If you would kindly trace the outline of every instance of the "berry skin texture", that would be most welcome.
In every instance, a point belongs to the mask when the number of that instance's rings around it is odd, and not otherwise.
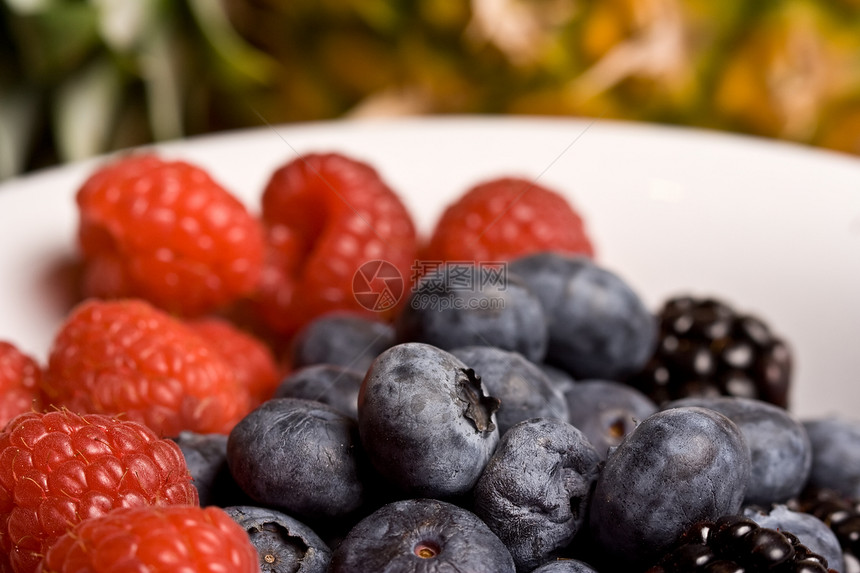
[[[597,380],[584,380],[571,385],[564,394],[568,406],[569,416],[568,421],[583,432],[591,444],[596,448],[602,459],[606,458],[611,448],[618,446],[625,436],[633,430],[637,424],[658,410],[657,405],[638,390],[620,382]]]
[[[445,210],[436,225],[424,254],[424,259],[438,261],[505,261],[538,252],[546,251],[593,256],[594,250],[581,217],[564,197],[557,192],[522,178],[506,177],[486,181],[471,188]]]
[[[702,298],[684,295],[669,298],[658,312],[659,331],[656,349],[641,371],[626,379],[627,383],[639,389],[659,404],[672,400],[690,397],[706,397],[722,395],[759,399],[787,409],[792,375],[792,352],[787,343],[772,331],[766,323],[755,316],[743,313],[717,298],[706,297]]]
[[[192,477],[192,482],[198,493],[200,506],[213,506],[223,507],[251,502],[238,486],[232,476],[227,461],[227,444],[228,436],[223,434],[200,434],[184,431],[177,437],[171,438],[179,447],[185,459],[188,470]]]
[[[264,342],[234,326],[231,322],[216,318],[206,318],[187,323],[195,332],[206,340],[231,367],[240,385],[244,387],[250,395],[253,405],[257,405],[270,398],[279,384],[281,377],[277,363],[271,350]]]
[[[161,439],[144,425],[100,415],[81,415],[64,410],[45,413],[29,412],[16,417],[0,435],[0,572],[33,573],[46,550],[62,535],[82,520],[100,516],[115,508],[122,507],[177,505],[197,505],[198,497],[179,446],[168,440]]]
[[[667,403],[663,408],[682,406],[695,406],[712,409],[725,415],[735,423],[743,434],[751,453],[751,478],[744,503],[767,507],[775,503],[783,503],[799,494],[804,487],[810,474],[812,462],[812,447],[807,433],[802,424],[787,411],[772,404],[756,399],[720,396],[716,397],[688,398]]]
[[[205,433],[226,433],[250,410],[248,392],[238,381],[232,369],[213,347],[185,324],[141,300],[100,301],[90,300],[81,304],[69,315],[56,336],[50,354],[43,387],[48,403],[78,412],[119,415],[148,425],[161,436],[176,436],[183,430]]]
[[[79,242],[85,264],[83,287],[84,295],[108,298],[139,297],[169,311],[187,316],[200,315],[224,306],[251,292],[259,280],[264,254],[262,226],[236,198],[212,179],[203,169],[182,161],[166,161],[153,154],[126,156],[97,170],[81,187],[76,197],[79,210]]]
[[[180,571],[184,573],[259,573],[257,552],[245,532],[224,510],[214,507],[189,506],[118,508],[100,517],[79,523],[73,530],[60,538],[48,551],[37,573],[118,573],[123,572],[172,573]]]
[[[453,355],[432,345],[420,343],[403,343],[386,350],[373,363],[366,375],[358,396],[358,422],[361,441],[372,464],[383,477],[409,495],[444,499],[467,494],[474,487],[497,445],[500,437],[496,415],[500,402],[488,393],[485,386],[475,372]]]
[[[812,445],[812,464],[808,485],[814,488],[835,490],[845,497],[855,498],[860,497],[860,423],[852,419],[834,418],[817,418],[802,422]]]
[[[845,573],[853,573],[860,570],[860,534],[860,505],[855,498],[845,496],[835,490],[810,487],[805,489],[802,495],[797,499],[792,501],[790,506],[793,513],[800,512],[814,516],[827,525],[836,536],[842,552],[842,560]],[[836,568],[841,560],[829,561]]]
[[[545,362],[562,369],[578,380],[585,379],[621,380],[642,368],[652,354],[657,338],[657,321],[642,299],[622,277],[585,257],[543,252],[519,258],[508,265],[509,273],[519,275],[541,303],[548,320],[549,339]]]
[[[496,416],[500,436],[504,435],[511,427],[525,420],[533,418],[552,418],[567,422],[569,417],[567,402],[564,396],[538,367],[520,354],[489,346],[471,346],[451,350],[450,353],[459,359],[479,375],[488,392],[500,400],[501,404]]]
[[[739,514],[729,514],[714,520],[702,520],[694,523],[680,536],[677,544],[659,560],[657,564],[647,569],[646,573],[751,572],[835,573],[835,569],[829,568],[827,560],[809,548],[790,530],[761,525],[749,518]]]
[[[618,561],[606,571],[622,570],[621,565],[640,566],[654,563],[693,522],[739,513],[751,473],[750,453],[742,433],[732,421],[718,412],[704,408],[682,407],[657,412],[644,420],[609,454],[592,497],[589,516],[589,532],[605,557]]]
[[[33,358],[22,352],[12,343],[0,341],[0,428],[4,427],[9,421],[17,415],[28,411],[41,409],[41,400],[38,388],[42,375],[42,370],[40,366]]]
[[[565,560],[553,561],[545,564],[532,571],[531,573],[598,573],[594,569],[584,562],[572,559],[563,559]]]
[[[790,532],[799,538],[801,543],[813,552],[825,558],[830,568],[839,571],[845,571],[842,550],[838,538],[826,523],[814,515],[789,509],[786,505],[775,504],[767,511],[758,507],[747,507],[744,511],[744,516],[753,520],[762,527]]]
[[[546,418],[533,418],[517,424],[503,435],[496,450],[473,490],[474,511],[505,544],[509,550],[519,571],[530,571],[549,561],[567,547],[584,524],[592,490],[600,470],[600,455],[579,430],[565,421]]]
[[[344,312],[334,312],[319,317],[303,327],[292,339],[290,345],[291,366],[296,369],[307,366],[323,364],[340,366],[365,373],[376,356],[395,344],[395,331],[392,325],[357,314]]]
[[[395,304],[379,306],[379,312],[366,309],[356,298],[353,280],[363,264],[382,260],[394,266],[400,274],[400,288],[408,281],[417,253],[417,240],[415,226],[408,211],[397,195],[369,165],[342,155],[331,153],[317,153],[303,156],[286,164],[273,173],[262,195],[262,216],[267,229],[268,252],[257,300],[262,318],[276,331],[291,334],[315,318],[330,311],[354,311],[378,319],[390,319],[399,307]],[[380,292],[385,284],[370,282],[371,291]]]
[[[331,550],[325,543],[310,527],[288,515],[272,509],[253,506],[231,506],[224,509],[246,532],[257,551],[261,570],[265,573],[326,573],[331,559]]]
[[[366,494],[362,471],[364,465],[356,422],[325,404],[309,400],[278,398],[269,400],[246,416],[230,433],[227,444],[227,459],[231,474],[242,490],[261,505],[282,510],[298,518],[307,519],[330,520],[345,516],[360,508],[365,501]]]
[[[274,398],[294,398],[317,401],[328,405],[352,419],[357,420],[357,399],[364,377],[364,373],[333,364],[317,364],[296,369],[283,379],[275,393]]]
[[[492,280],[480,285],[481,266],[470,263],[444,264],[431,273],[425,274],[410,294],[408,303],[395,322],[398,342],[423,342],[447,350],[468,346],[492,346],[519,353],[532,362],[541,362],[546,355],[549,333],[541,303],[520,277],[508,272],[504,279]]]
[[[416,573],[459,571],[473,573],[514,573],[516,569],[510,553],[498,537],[473,513],[456,505],[434,499],[403,499],[383,506],[359,522],[347,535],[334,551],[329,573],[360,573],[382,571]]]

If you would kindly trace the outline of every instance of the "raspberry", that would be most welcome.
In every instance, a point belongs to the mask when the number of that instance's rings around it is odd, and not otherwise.
[[[474,186],[445,210],[436,225],[423,256],[429,261],[504,261],[544,251],[594,256],[594,250],[580,215],[564,197],[557,192],[525,179],[508,177],[495,179]]]
[[[99,516],[114,508],[153,505],[197,504],[198,498],[179,447],[168,439],[160,439],[145,425],[101,415],[81,415],[64,410],[45,413],[29,412],[16,417],[0,435],[0,570],[21,573],[32,573],[50,545],[77,523],[85,519]]]
[[[211,345],[232,368],[240,385],[246,389],[251,398],[254,406],[272,397],[280,382],[281,378],[276,361],[269,347],[254,336],[241,330],[228,321],[216,318],[205,318],[187,324]]]
[[[369,165],[338,154],[310,154],[288,163],[273,174],[264,191],[262,199],[262,217],[266,225],[269,249],[258,295],[259,306],[270,327],[282,333],[292,333],[315,317],[329,311],[350,310],[379,318],[391,317],[399,307],[391,303],[380,315],[361,305],[354,295],[353,280],[362,264],[384,260],[406,278],[418,252],[415,228],[409,213],[396,194]]]
[[[137,300],[102,301],[97,299],[82,303],[69,315],[55,337],[43,383],[43,391],[49,403],[83,413],[121,414],[132,420],[145,423],[162,436],[176,436],[183,430],[205,433],[226,433],[250,410],[248,391],[242,387],[230,366],[211,345],[184,323],[143,301]]]
[[[259,557],[246,532],[222,509],[216,507],[178,506],[165,507],[132,507],[115,509],[100,517],[81,522],[71,531],[60,538],[48,551],[38,571],[42,573],[112,572],[181,573],[259,573]]]
[[[42,375],[42,369],[34,359],[18,350],[12,343],[0,341],[0,428],[4,427],[9,421],[17,415],[24,412],[41,409],[41,401],[38,388]]]
[[[111,298],[128,297],[143,298],[162,308],[186,315],[199,315],[223,306],[252,291],[259,279],[264,249],[261,225],[234,196],[218,184],[202,169],[182,161],[165,161],[153,155],[132,155],[102,167],[87,180],[76,195],[80,218],[79,241],[85,263],[83,295]]]

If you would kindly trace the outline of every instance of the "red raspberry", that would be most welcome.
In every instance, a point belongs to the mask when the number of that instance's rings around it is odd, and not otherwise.
[[[184,323],[143,301],[137,300],[104,301],[95,299],[80,304],[67,318],[54,340],[43,382],[43,393],[49,403],[79,412],[119,415],[147,424],[161,436],[176,436],[183,430],[205,433],[227,433],[250,409],[248,392],[240,384],[229,365],[210,344]]]
[[[38,388],[42,375],[42,369],[34,359],[23,353],[15,346],[8,342],[0,341],[0,428],[4,427],[10,420],[20,413],[41,409],[41,401]]]
[[[216,318],[207,318],[187,323],[191,328],[211,345],[232,368],[239,382],[248,392],[252,401],[253,407],[272,397],[280,382],[281,375],[271,349],[263,342],[254,336],[241,330],[228,321]]]
[[[153,155],[131,155],[102,167],[87,180],[77,194],[80,217],[79,240],[85,262],[83,291],[86,296],[143,298],[164,309],[186,315],[198,315],[223,306],[252,291],[259,279],[264,253],[262,226],[236,198],[218,184],[202,169],[185,162],[163,160]]]
[[[594,251],[580,216],[566,199],[557,192],[525,179],[515,178],[499,178],[474,186],[445,210],[437,223],[423,257],[431,261],[505,261],[542,251],[551,251],[592,256]]]
[[[59,539],[48,551],[38,571],[42,573],[119,572],[174,573],[259,573],[259,556],[245,531],[223,510],[217,507],[171,506],[167,507],[140,507],[116,509],[100,517],[79,523],[74,529]]]
[[[406,208],[397,195],[369,165],[338,154],[311,154],[292,161],[276,171],[265,188],[262,199],[262,216],[268,230],[269,253],[261,282],[259,301],[264,317],[272,328],[284,333],[292,333],[315,317],[332,310],[350,310],[389,319],[399,307],[393,306],[380,315],[363,307],[354,296],[352,280],[361,266],[372,261],[384,260],[394,266],[402,277],[407,277],[417,253],[417,242],[414,224]]]
[[[198,504],[198,497],[180,449],[173,441],[159,438],[145,425],[101,415],[81,415],[62,410],[45,413],[29,412],[16,417],[0,435],[0,570],[27,573],[34,572],[46,550],[62,535],[82,520],[103,515],[113,508],[155,505]]]

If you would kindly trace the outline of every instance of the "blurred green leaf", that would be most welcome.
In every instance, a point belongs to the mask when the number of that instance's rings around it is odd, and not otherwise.
[[[79,74],[67,80],[58,90],[54,103],[54,130],[60,158],[65,161],[78,160],[104,152],[110,136],[122,93],[122,79],[116,68],[108,58],[101,58],[91,64]]]
[[[51,4],[49,10],[12,19],[9,25],[19,51],[21,74],[46,84],[79,68],[85,60],[100,44],[97,15],[88,3],[73,3]]]
[[[14,12],[21,15],[33,14],[35,13],[42,12],[52,7],[56,3],[55,0],[5,0],[6,5]]]
[[[267,84],[271,82],[277,71],[277,62],[265,53],[255,48],[237,33],[229,19],[220,1],[206,0],[187,0],[196,21],[207,40],[215,51],[234,74],[261,84]]]
[[[34,90],[22,86],[11,88],[4,86],[0,86],[0,180],[16,175],[24,169],[32,141],[34,137],[35,125],[37,121],[38,98]]]
[[[90,0],[97,10],[99,27],[102,39],[109,48],[121,52],[128,51],[137,47],[144,42],[146,37],[157,23],[162,0]]]
[[[172,56],[179,50],[168,31],[161,28],[153,31],[141,49],[139,62],[147,96],[147,107],[150,126],[155,140],[163,140],[177,138],[183,135],[183,93],[181,60]]]

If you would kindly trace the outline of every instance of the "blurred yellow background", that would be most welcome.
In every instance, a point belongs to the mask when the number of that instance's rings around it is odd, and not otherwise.
[[[0,178],[114,149],[190,135],[261,125],[359,116],[456,113],[588,116],[668,123],[755,134],[860,154],[860,0],[347,0],[0,0]]]

